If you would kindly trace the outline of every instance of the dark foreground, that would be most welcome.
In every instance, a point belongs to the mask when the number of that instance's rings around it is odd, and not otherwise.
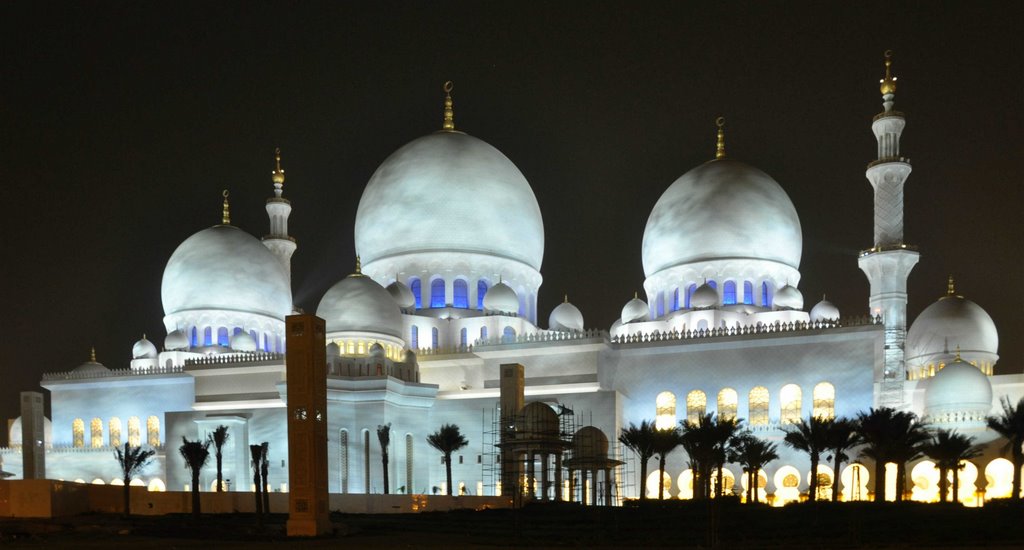
[[[866,503],[832,505],[828,503],[792,505],[778,510],[726,502],[716,509],[700,502],[673,502],[663,506],[586,509],[571,505],[532,505],[522,509],[386,515],[331,515],[336,531],[332,536],[313,540],[292,540],[284,536],[285,515],[273,515],[262,528],[251,514],[204,516],[197,521],[188,516],[136,517],[127,520],[118,516],[93,514],[52,520],[0,519],[0,545],[5,547],[146,548],[259,548],[283,545],[298,548],[347,546],[353,548],[545,548],[549,547],[708,548],[716,535],[719,548],[1024,548],[1024,508],[996,502],[980,509],[910,503],[878,506]]]

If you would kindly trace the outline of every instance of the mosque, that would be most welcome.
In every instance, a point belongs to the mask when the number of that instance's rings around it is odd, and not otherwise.
[[[621,428],[647,419],[665,427],[707,413],[742,418],[756,435],[780,443],[787,424],[810,415],[849,416],[879,405],[912,411],[934,424],[973,436],[987,449],[962,472],[959,499],[971,505],[1009,494],[1013,467],[984,421],[1005,395],[1015,402],[1024,395],[1024,374],[993,374],[999,351],[997,328],[983,308],[957,293],[952,277],[944,294],[908,325],[906,280],[920,255],[903,237],[903,187],[912,169],[899,147],[906,120],[894,107],[896,84],[887,56],[881,88],[883,109],[870,124],[879,146],[865,173],[874,193],[874,239],[857,259],[871,286],[865,309],[847,317],[825,299],[808,308],[800,291],[801,221],[783,185],[764,172],[726,154],[724,121],[719,119],[715,158],[682,174],[653,205],[642,238],[643,294],[627,302],[611,327],[588,327],[579,308],[567,300],[544,316],[537,306],[545,241],[542,214],[530,185],[511,160],[484,141],[456,129],[451,87],[446,85],[442,129],[409,142],[384,160],[364,188],[355,221],[353,269],[326,292],[315,311],[327,328],[329,492],[378,494],[384,488],[376,426],[391,423],[390,491],[425,494],[446,492],[445,465],[425,438],[444,424],[457,424],[470,443],[452,458],[455,494],[494,495],[502,491],[500,420],[515,412],[515,431],[548,442],[517,456],[534,498],[613,502],[658,490],[658,472],[639,480],[633,455],[614,443]],[[271,490],[288,491],[284,318],[294,312],[290,260],[299,243],[287,231],[291,210],[279,151],[268,201],[269,233],[261,239],[231,223],[229,197],[224,193],[222,222],[187,237],[167,260],[161,287],[166,337],[135,342],[130,365],[109,368],[93,357],[71,370],[44,374],[39,385],[50,391],[52,422],[46,421],[46,471],[49,478],[103,484],[121,477],[110,450],[126,443],[155,447],[157,461],[135,482],[156,491],[185,489],[191,481],[177,449],[182,437],[202,438],[222,424],[230,428],[223,464],[229,490],[250,491],[248,444],[269,441]],[[809,487],[808,457],[779,444],[780,458],[763,470],[758,489],[776,505],[796,499]],[[850,464],[839,473],[822,464],[818,474],[840,484],[844,499],[866,499],[875,488],[869,465]],[[671,497],[692,497],[692,477],[683,451],[670,454],[663,483]],[[936,500],[938,475],[931,461],[913,463],[908,490],[920,500]],[[10,422],[10,448],[0,450],[4,471],[21,476],[21,423]],[[745,476],[730,463],[726,483],[738,493]],[[506,378],[519,376],[518,400],[504,397]],[[216,483],[212,464],[200,476],[204,492]],[[576,483],[576,469],[594,469],[593,478]]]

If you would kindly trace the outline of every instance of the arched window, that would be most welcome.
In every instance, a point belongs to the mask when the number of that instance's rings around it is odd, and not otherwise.
[[[244,331],[241,327],[234,327],[232,333],[234,335],[236,335]]]
[[[821,382],[814,387],[812,397],[813,416],[822,418],[831,419],[835,417],[835,390],[833,385],[827,382]]]
[[[519,301],[519,307],[518,314],[521,318],[526,316],[527,305],[525,292],[520,288],[517,293]]]
[[[149,416],[147,419],[147,441],[150,446],[157,447],[160,445],[160,422],[158,416]]]
[[[708,286],[712,288],[717,290],[717,282],[713,280],[708,280],[707,282]]]
[[[259,340],[259,336],[256,330],[250,330],[250,336],[252,337],[254,344],[255,342],[258,346]]]
[[[102,419],[98,418],[92,418],[90,426],[91,439],[90,443],[92,448],[101,448],[103,445]]]
[[[228,346],[230,342],[229,340],[228,329],[225,327],[219,327],[217,335],[217,341],[218,345],[223,346]]]
[[[691,423],[697,423],[700,417],[705,416],[707,401],[706,394],[700,390],[693,390],[687,394],[686,402],[687,408],[687,421]]]
[[[111,447],[117,448],[122,445],[121,434],[121,420],[117,417],[112,417],[109,422],[109,443]]]
[[[431,281],[431,285],[430,308],[442,308],[446,306],[445,287],[445,282],[443,278],[437,278]]]
[[[212,327],[205,327],[204,332],[204,337],[203,341],[205,346],[209,346],[213,344],[212,333]]]
[[[414,351],[419,349],[418,334],[418,326],[414,325],[411,328],[411,347]]]
[[[463,279],[456,279],[453,283],[453,306],[457,308],[469,308],[469,303],[468,286],[466,281]]]
[[[737,303],[736,285],[735,281],[729,280],[724,283],[723,292],[723,305],[733,305]]]
[[[413,494],[414,480],[414,458],[413,435],[407,433],[405,437],[406,457],[406,477],[406,494]]]
[[[717,411],[719,419],[724,420],[735,420],[737,415],[738,401],[738,394],[733,388],[724,388],[718,393],[717,400]]]
[[[481,341],[486,342],[486,341],[488,337],[488,331],[486,326],[482,326],[480,329],[480,337]]]
[[[340,444],[340,457],[341,491],[342,494],[348,494],[349,476],[349,452],[348,431],[343,428],[340,432],[339,440]]]
[[[73,420],[72,432],[73,430],[73,447],[80,448],[84,447],[84,420],[77,418]]]
[[[363,448],[364,484],[364,493],[369,494],[371,489],[370,476],[371,469],[370,450],[370,437],[369,430],[365,429],[362,431],[363,439]]]
[[[421,282],[419,278],[414,278],[410,280],[410,288],[414,296],[415,302],[415,308],[419,310],[422,306],[422,302],[421,295],[422,295]]]
[[[676,311],[680,309],[679,290],[677,286],[673,292],[672,306],[671,309],[672,311]]]
[[[771,307],[771,293],[767,282],[762,282],[761,299],[761,305],[764,307]]]
[[[802,400],[802,392],[800,386],[793,384],[788,384],[783,386],[780,392],[781,410],[781,424],[790,424],[798,422],[801,418]]]
[[[488,284],[484,279],[479,279],[477,286],[477,304],[476,306],[478,310],[483,310],[483,301],[486,294],[488,290]]]
[[[657,302],[656,307],[656,311],[657,317],[661,317],[665,314],[664,301],[664,291],[659,291],[656,298]]]
[[[685,308],[690,310],[691,306],[691,300],[692,296],[696,289],[696,284],[692,284],[686,289],[685,304]]]
[[[191,333],[191,337],[190,341],[191,343],[191,347],[197,347],[198,345],[198,340],[197,327],[192,327]]]
[[[437,327],[433,327],[431,332],[432,340],[432,349],[439,349],[439,330]]]
[[[514,343],[516,338],[516,333],[515,329],[510,326],[506,326],[503,331],[503,335],[502,337],[503,343]]]
[[[660,393],[656,397],[656,416],[655,427],[658,429],[669,429],[676,426],[676,396],[671,392],[665,391]]]
[[[140,419],[134,416],[129,418],[128,423],[128,444],[133,447],[137,447],[141,445],[140,430]]]
[[[754,305],[754,298],[753,283],[750,281],[745,281],[744,284],[743,303],[749,305]]]
[[[462,328],[460,331],[460,344],[464,349],[468,344],[468,333],[467,328]]]
[[[770,395],[768,389],[762,386],[756,386],[749,392],[748,401],[748,421],[750,425],[761,426],[769,424],[769,413]]]

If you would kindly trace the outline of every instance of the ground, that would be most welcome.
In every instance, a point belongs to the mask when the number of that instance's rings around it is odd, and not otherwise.
[[[1020,527],[1024,507],[995,502],[981,509],[911,503],[876,505],[865,503],[831,505],[827,503],[794,505],[779,509],[725,502],[718,508],[699,502],[672,502],[665,506],[609,508],[582,508],[572,505],[534,505],[518,510],[458,511],[439,513],[370,515],[331,515],[337,532],[321,539],[289,539],[284,536],[285,515],[274,515],[260,528],[251,514],[204,516],[195,521],[190,515],[124,518],[114,515],[91,514],[52,520],[0,519],[0,545],[11,548],[56,547],[95,548],[266,548],[280,546],[299,548],[325,548],[343,545],[355,548],[545,548],[549,547],[708,548],[709,517],[718,514],[718,546],[727,548],[1024,548],[1024,531]]]

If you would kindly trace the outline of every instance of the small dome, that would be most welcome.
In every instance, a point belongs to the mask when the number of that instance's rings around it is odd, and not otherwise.
[[[622,309],[620,318],[623,325],[633,322],[649,320],[649,308],[647,303],[643,300],[635,297],[626,303]]]
[[[944,418],[957,417],[979,420],[989,413],[992,403],[992,388],[988,377],[977,368],[963,361],[959,357],[939,371],[928,383],[925,395],[925,414],[940,421]]]
[[[483,301],[483,306],[486,311],[498,313],[515,314],[519,311],[519,300],[517,294],[513,289],[503,282],[499,282],[486,291]]]
[[[559,438],[559,420],[557,415],[551,407],[541,402],[530,402],[524,406],[519,415],[521,422],[517,426],[517,437],[521,439],[544,439]]]
[[[417,357],[414,351],[410,349],[406,349],[404,356],[404,362],[408,365],[417,365]]]
[[[584,330],[584,320],[582,314],[578,308],[569,302],[567,300],[560,304],[553,309],[549,317],[549,330],[564,331],[574,331],[578,332]]]
[[[690,304],[693,309],[708,309],[719,305],[719,297],[716,289],[706,282],[695,289],[690,299]]]
[[[330,358],[336,357],[340,357],[340,348],[338,344],[332,341],[332,342],[328,343],[326,347],[326,356]]]
[[[255,352],[258,348],[256,342],[250,333],[244,331],[240,331],[231,336],[230,342],[230,346],[232,350],[243,352]]]
[[[999,339],[995,324],[985,310],[973,302],[953,293],[942,298],[925,308],[912,324],[907,334],[906,345],[906,354],[908,365],[923,365],[935,362],[935,358],[947,350],[959,347],[963,358],[969,362],[980,360],[993,364],[997,361]]]
[[[823,299],[812,308],[810,312],[810,319],[812,322],[831,321],[838,320],[840,317],[840,313],[837,307],[823,297]]]
[[[379,343],[374,342],[369,348],[368,353],[369,357],[382,358],[385,356],[385,351],[383,346]]]
[[[573,456],[574,459],[603,459],[608,457],[609,443],[607,436],[599,429],[593,426],[584,426],[575,432],[572,438]]]
[[[22,445],[22,437],[23,433],[21,417],[19,416],[11,422],[9,430],[8,446]],[[50,419],[43,416],[44,440],[44,444],[47,448],[52,446],[52,424]]]
[[[412,308],[415,304],[415,297],[409,287],[400,281],[396,280],[387,286],[386,289],[400,308],[407,309]]]
[[[189,348],[189,341],[184,331],[180,330],[173,330],[166,338],[164,346],[166,350],[173,351],[187,351]]]
[[[158,357],[158,351],[155,345],[144,336],[133,345],[132,354],[133,359],[152,359]]]
[[[609,334],[613,336],[618,335],[618,331],[622,328],[622,322],[621,317],[615,319],[609,330]]]
[[[344,278],[329,289],[322,299],[317,309],[317,315],[325,320],[328,333],[341,332],[373,332],[401,338],[403,323],[400,310],[391,295],[381,286],[369,277],[356,273]]]
[[[773,302],[777,309],[802,310],[804,303],[802,293],[795,287],[789,284],[786,284],[776,292]]]
[[[76,367],[72,372],[80,374],[97,374],[110,372],[110,370],[96,360],[95,351],[93,349],[89,360]]]

